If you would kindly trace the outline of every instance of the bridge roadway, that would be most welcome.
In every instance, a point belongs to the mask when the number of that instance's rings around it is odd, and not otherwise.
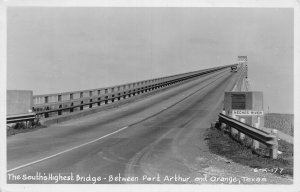
[[[206,144],[205,133],[210,126],[210,121],[217,118],[217,113],[221,110],[224,91],[231,90],[238,79],[238,73],[230,73],[229,68],[218,72],[200,77],[194,80],[158,93],[135,102],[97,113],[90,116],[51,126],[37,131],[20,134],[7,138],[7,183],[55,183],[54,181],[28,180],[14,178],[18,175],[34,176],[38,174],[50,176],[47,174],[70,176],[72,171],[75,181],[61,181],[57,183],[81,183],[86,184],[94,182],[82,182],[76,181],[76,175],[97,177],[101,176],[99,183],[196,183],[192,178],[201,177],[205,174],[209,176],[249,176],[258,177],[251,169],[234,163],[228,164],[227,160],[216,155],[210,153]],[[116,177],[120,175],[122,177],[138,177],[138,182],[129,182],[109,181],[110,176]],[[289,183],[292,181],[265,173],[269,183]],[[165,176],[171,177],[176,175],[183,178],[192,177],[186,181],[167,181]],[[159,174],[159,181],[154,180],[148,181],[143,180],[143,176],[155,177]],[[205,180],[199,183],[206,183]]]

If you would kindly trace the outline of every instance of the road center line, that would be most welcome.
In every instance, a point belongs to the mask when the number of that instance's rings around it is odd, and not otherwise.
[[[221,75],[223,76],[219,77],[211,82],[210,82],[199,89],[191,94],[180,100],[174,104],[165,108],[161,111],[143,120],[132,124],[119,129],[119,130],[113,132],[96,139],[71,148],[57,153],[52,155],[35,161],[25,164],[19,166],[11,169],[6,171],[8,172],[7,173],[23,168],[29,166],[43,161],[54,157],[65,153],[73,150],[84,146],[90,144],[107,137],[117,133],[127,128],[150,118],[157,115],[166,110],[170,108],[195,94],[204,88],[213,83],[222,77],[226,76],[225,75]]]
[[[73,150],[87,145],[95,142],[100,140],[117,133],[129,127],[127,126],[124,127],[119,129],[118,130],[108,134],[101,137],[85,143],[79,145],[66,150],[60,152],[49,156],[35,161],[33,161],[29,163],[21,165],[17,167],[13,168],[9,170],[7,170],[7,173],[23,168],[29,166],[43,161],[54,157],[65,153]]]

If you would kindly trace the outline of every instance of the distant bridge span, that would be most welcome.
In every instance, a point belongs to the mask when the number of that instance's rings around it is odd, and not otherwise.
[[[124,100],[132,102],[137,98],[143,97],[173,86],[178,86],[185,82],[190,81],[208,74],[216,73],[222,70],[227,70],[231,65],[218,67],[181,74],[158,78],[136,82],[114,86],[95,89],[70,92],[56,93],[52,94],[34,95],[33,98],[33,111],[47,124],[60,122],[68,119],[96,112],[105,108],[109,107],[108,105],[121,101],[124,103]],[[95,109],[92,112],[91,109]]]

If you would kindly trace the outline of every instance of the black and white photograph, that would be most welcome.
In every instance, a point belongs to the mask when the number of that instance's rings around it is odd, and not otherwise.
[[[299,64],[299,0],[279,1],[275,0],[253,1],[179,1],[77,1],[5,1],[1,2],[1,182],[0,191],[72,191],[76,190],[119,191],[227,191],[299,191],[299,179],[297,157],[299,130],[297,107]]]

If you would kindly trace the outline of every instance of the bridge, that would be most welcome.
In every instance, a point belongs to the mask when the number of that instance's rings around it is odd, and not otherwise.
[[[240,59],[238,63],[192,72],[109,87],[87,90],[32,96],[32,105],[29,112],[35,114],[40,121],[49,127],[40,130],[17,135],[7,138],[7,183],[40,183],[44,184],[55,183],[96,183],[107,184],[130,183],[198,183],[194,178],[199,178],[200,183],[214,183],[210,180],[205,180],[207,175],[216,178],[243,177],[256,178],[261,176],[250,168],[236,163],[231,163],[210,152],[206,143],[208,139],[206,132],[218,118],[219,113],[224,109],[224,93],[231,91],[238,92],[251,90],[247,77],[247,62]],[[290,183],[291,181],[281,177],[269,174],[264,174],[269,183]],[[239,130],[246,134],[245,126],[239,124]],[[222,123],[229,120],[234,127],[233,121],[224,116]],[[233,64],[237,66],[237,72],[230,71]]]

